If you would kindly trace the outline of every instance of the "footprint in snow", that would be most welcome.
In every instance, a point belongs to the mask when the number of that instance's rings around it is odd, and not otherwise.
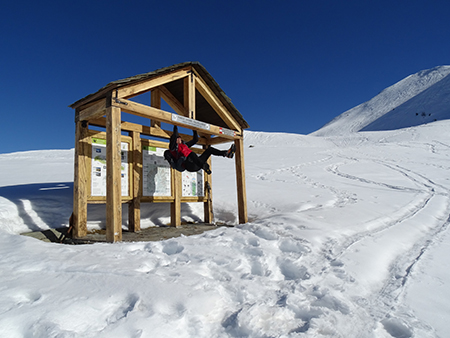
[[[280,250],[284,253],[296,253],[301,255],[305,253],[309,252],[309,248],[305,246],[297,241],[290,239],[284,239],[283,241],[282,239],[278,245]]]
[[[28,304],[32,304],[38,302],[42,297],[42,296],[39,292],[33,291],[25,291],[19,293],[19,292],[12,296],[16,303],[21,305]]]
[[[169,241],[165,243],[164,244],[162,249],[162,253],[163,252],[168,255],[172,255],[180,253],[184,250],[184,247],[177,242],[175,241]]]
[[[310,278],[310,274],[305,266],[300,266],[293,261],[292,261],[288,259],[279,259],[278,262],[280,271],[283,275],[285,278],[285,280],[306,280]]]

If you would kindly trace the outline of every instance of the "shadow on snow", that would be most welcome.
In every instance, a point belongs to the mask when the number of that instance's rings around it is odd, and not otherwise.
[[[73,182],[58,182],[54,183],[40,183],[0,187],[0,196],[12,202],[17,208],[18,215],[26,227],[31,231],[40,231],[52,228],[54,229],[59,228],[68,227],[70,215],[72,214],[73,202]],[[167,226],[170,221],[170,203],[141,203],[141,220],[144,226]],[[105,204],[88,204],[88,227],[95,229],[102,229],[106,228],[106,208]],[[189,221],[196,222],[202,221],[194,212],[189,204],[183,203],[181,208],[182,218],[188,218]],[[122,214],[122,223],[126,230],[128,223],[128,205],[123,203]]]

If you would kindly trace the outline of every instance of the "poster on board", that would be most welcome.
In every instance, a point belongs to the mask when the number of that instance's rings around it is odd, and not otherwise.
[[[142,146],[143,162],[143,175],[142,179],[143,183],[143,196],[171,196],[171,186],[170,165],[164,158],[163,154],[166,149],[149,146]]]
[[[204,183],[203,170],[196,172],[192,172],[184,171],[182,174],[182,197],[191,197],[204,196],[204,190],[203,192]]]
[[[106,196],[106,139],[92,138],[92,165],[91,170],[91,196]],[[129,196],[129,181],[128,148],[128,143],[122,142],[121,145],[121,192],[122,196]]]

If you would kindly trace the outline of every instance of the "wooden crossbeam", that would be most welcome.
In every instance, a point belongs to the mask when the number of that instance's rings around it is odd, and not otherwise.
[[[138,124],[127,122],[121,121],[121,130],[128,132],[136,132],[142,135],[164,138],[165,139],[169,139],[173,132],[171,131],[167,131],[158,127],[151,127],[145,126]],[[202,145],[210,145],[223,143],[230,142],[230,140],[219,137],[209,138],[200,137],[197,144]],[[93,119],[89,121],[89,125],[93,126],[102,127],[106,127],[106,118],[102,117],[101,118]],[[180,133],[181,138],[186,141],[190,140],[193,136],[191,135]]]
[[[77,112],[75,119],[75,122],[86,120],[91,120],[89,119],[100,117],[104,115],[105,115],[106,109],[106,99],[102,99],[90,106]]]
[[[219,135],[224,138],[228,139],[233,140],[241,138],[240,134],[232,135],[228,135],[222,132],[222,128],[214,125],[209,124],[209,130],[199,127],[194,126],[190,124],[179,121],[174,120],[171,113],[128,100],[124,99],[118,100],[113,100],[113,106],[120,108],[125,112],[133,114],[139,116],[157,120],[163,122],[178,126],[185,127],[189,129],[200,131],[204,134],[213,135]],[[191,120],[194,122],[197,120]]]
[[[117,90],[117,98],[130,98],[135,96],[140,95],[154,88],[165,84],[171,82],[184,78],[190,74],[190,69],[181,69],[181,70],[162,76],[129,86],[121,88]]]
[[[165,100],[167,104],[175,110],[175,112],[179,114],[187,117],[189,113],[183,105],[165,86],[160,86],[162,87],[159,87],[161,93],[161,97]]]

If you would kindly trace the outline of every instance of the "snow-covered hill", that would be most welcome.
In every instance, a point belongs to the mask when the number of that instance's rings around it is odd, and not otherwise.
[[[372,99],[345,112],[335,118],[323,127],[310,135],[321,136],[346,135],[353,132],[364,131],[394,130],[446,119],[450,119],[450,66],[441,66],[429,70],[425,70],[409,76],[384,90]]]
[[[245,148],[247,194],[250,222],[233,228],[222,228],[199,235],[148,243],[125,243],[73,246],[49,243],[18,235],[23,230],[66,225],[72,207],[73,151],[39,151],[0,155],[0,337],[197,337],[397,337],[445,337],[450,330],[449,320],[450,274],[447,263],[450,252],[449,216],[450,212],[450,121],[439,121],[422,126],[392,131],[356,133],[344,136],[326,138],[278,133],[246,133]],[[234,162],[225,158],[213,158],[214,213],[217,221],[232,223],[236,221],[235,185],[230,178],[235,176]],[[149,226],[161,220],[163,209],[146,205],[143,223]],[[105,215],[90,210],[89,227],[96,227]],[[193,205],[183,217],[202,216],[202,209]]]

